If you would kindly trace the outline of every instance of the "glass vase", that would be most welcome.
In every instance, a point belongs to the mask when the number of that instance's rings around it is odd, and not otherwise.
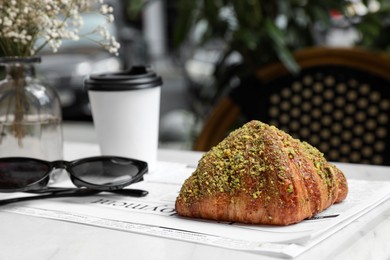
[[[0,157],[20,156],[25,157],[32,157],[47,160],[56,160],[63,159],[63,144],[61,107],[59,99],[55,91],[47,86],[43,85],[36,77],[35,72],[35,65],[40,62],[40,57],[6,57],[0,59],[0,65],[2,68],[3,79],[0,83]]]

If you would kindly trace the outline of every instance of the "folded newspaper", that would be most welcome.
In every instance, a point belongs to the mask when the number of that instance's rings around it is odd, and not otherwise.
[[[108,193],[78,198],[61,198],[42,200],[36,200],[20,203],[1,206],[0,211],[6,211],[84,224],[125,231],[150,235],[239,250],[251,251],[256,253],[289,258],[296,257],[377,206],[384,201],[390,198],[390,182],[383,181],[379,182],[348,179],[349,187],[349,193],[347,199],[341,203],[336,204],[312,218],[290,226],[280,226],[250,225],[184,218],[179,216],[175,213],[174,203],[180,189],[181,185],[194,169],[182,164],[160,162],[157,171],[147,174],[144,182],[133,184],[132,188],[144,189],[149,191],[149,195],[143,198],[133,198]],[[0,194],[0,200],[20,196],[27,196],[22,193]],[[56,184],[60,186],[71,185],[67,180]]]

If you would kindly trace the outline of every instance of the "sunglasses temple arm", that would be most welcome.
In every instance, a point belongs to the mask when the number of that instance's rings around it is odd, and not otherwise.
[[[18,202],[33,200],[51,198],[70,197],[74,197],[87,196],[97,194],[103,191],[88,189],[62,188],[49,188],[43,191],[30,192],[37,194],[46,192],[50,192],[50,194],[46,194],[34,196],[22,197],[0,200],[0,206]],[[147,195],[149,191],[138,189],[122,189],[118,190],[104,191],[106,192],[114,193],[116,194],[134,197],[143,197]]]
[[[40,199],[52,198],[67,197],[72,197],[87,196],[96,194],[101,192],[102,191],[93,190],[81,189],[77,190],[74,189],[70,190],[66,190],[54,192],[50,194],[40,195],[35,196],[23,197],[8,199],[0,200],[0,206],[5,205],[12,203],[26,201]]]
[[[108,192],[126,196],[137,197],[143,197],[147,195],[149,191],[138,189],[120,189],[118,190],[111,190],[105,191],[103,192]],[[42,190],[32,191],[26,191],[29,193],[34,193],[38,194],[45,193],[51,192],[49,193],[54,194],[60,192],[69,192],[79,190],[81,189],[76,188],[70,188],[52,187],[48,187]]]
[[[109,192],[121,195],[135,197],[143,197],[147,195],[148,195],[148,191],[139,189],[121,189],[117,190],[107,191]]]

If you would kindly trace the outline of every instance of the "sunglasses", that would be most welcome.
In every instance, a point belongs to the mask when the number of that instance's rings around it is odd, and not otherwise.
[[[148,170],[146,162],[128,158],[111,156],[97,156],[71,161],[66,161],[60,160],[51,162],[32,158],[16,157],[0,158],[0,192],[33,192],[40,193],[40,191],[47,191],[54,192],[55,188],[50,189],[47,186],[49,182],[51,173],[55,169],[66,169],[73,184],[79,188],[84,188],[98,192],[103,191],[118,191],[131,184],[143,180],[143,176]],[[58,190],[58,193],[69,189]]]

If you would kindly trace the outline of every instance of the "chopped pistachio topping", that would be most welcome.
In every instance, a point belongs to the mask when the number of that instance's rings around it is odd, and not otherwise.
[[[268,125],[258,121],[251,121],[240,128],[230,133],[230,135],[204,155],[200,160],[197,168],[184,184],[180,193],[180,198],[187,202],[198,199],[204,196],[209,196],[221,193],[227,193],[232,197],[239,192],[244,192],[254,199],[262,198],[265,203],[271,200],[271,196],[280,196],[280,188],[284,186],[284,192],[290,195],[294,193],[293,177],[288,166],[291,161],[302,171],[302,178],[305,178],[304,165],[299,159],[303,155],[311,161],[315,167],[317,173],[331,191],[333,187],[334,169],[326,161],[323,154],[309,144],[294,138],[273,126]]]

